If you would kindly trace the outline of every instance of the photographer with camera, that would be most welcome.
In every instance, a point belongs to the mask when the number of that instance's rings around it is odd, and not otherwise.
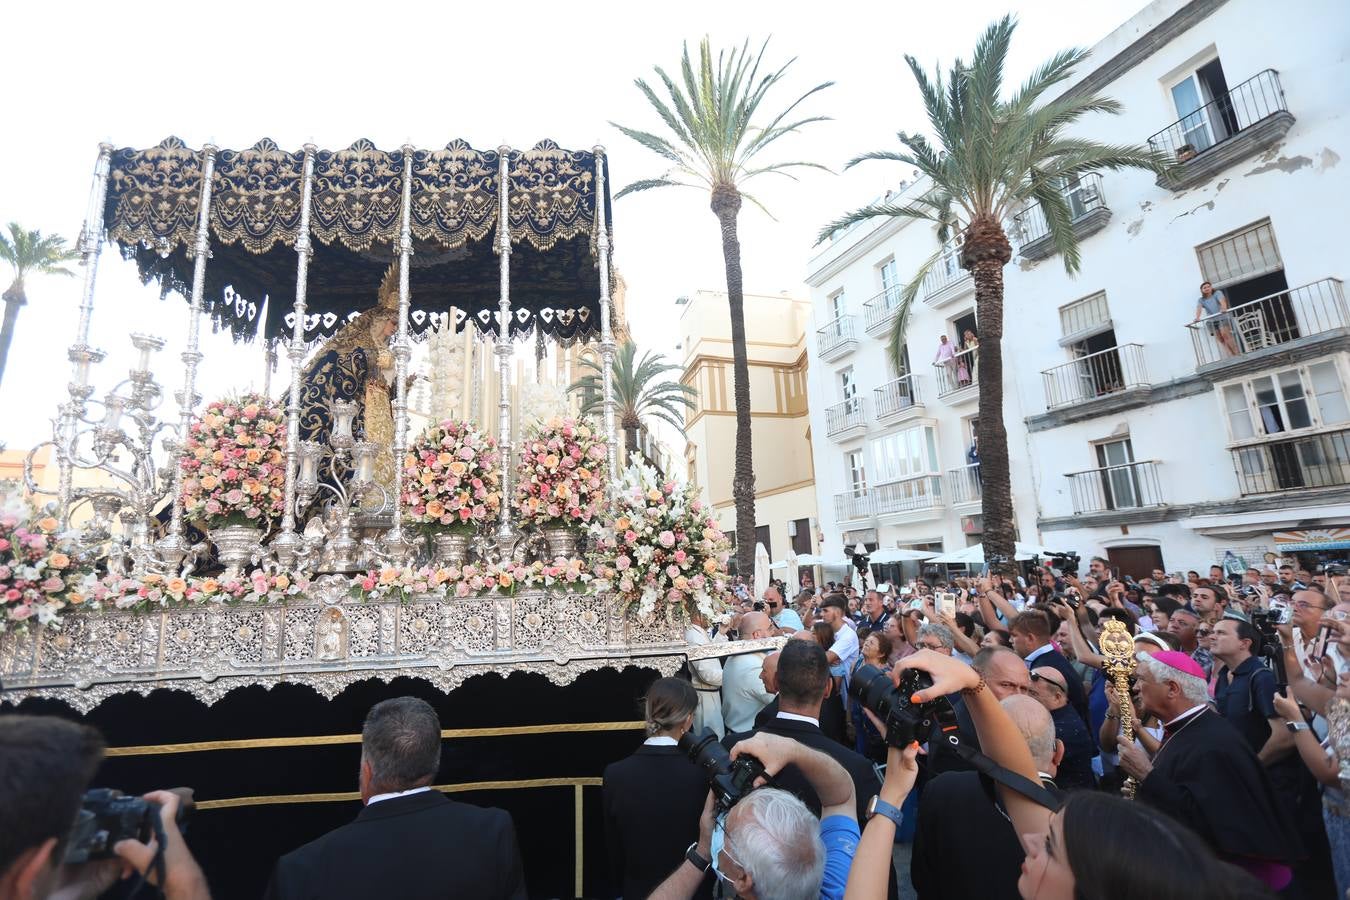
[[[1057,811],[1000,782],[998,792],[1015,832],[1021,836],[1027,853],[1016,888],[1026,900],[1106,900],[1123,897],[1162,900],[1203,897],[1213,900],[1244,900],[1265,896],[1258,884],[1232,866],[1217,860],[1189,830],[1142,804],[1091,792],[1073,792]],[[921,651],[901,661],[892,677],[898,689],[908,670],[919,670],[931,676],[931,685],[913,693],[911,702],[923,705],[960,692],[971,712],[985,755],[1004,772],[1033,787],[1039,783],[1039,772],[1025,738],[975,669],[944,655]],[[860,844],[850,878],[849,900],[880,900],[878,872],[891,864],[890,849],[879,842]],[[864,893],[862,871],[872,872]]]
[[[686,851],[686,860],[650,895],[653,900],[688,900],[711,868],[734,895],[748,900],[838,900],[844,896],[845,885],[859,837],[852,780],[842,766],[825,755],[789,738],[760,733],[738,743],[731,751],[732,781],[745,764],[771,778],[790,767],[801,773],[822,803],[819,820],[794,794],[776,787],[745,785],[745,791],[729,797],[716,778],[705,804],[697,842]],[[715,741],[701,745],[710,749]]]
[[[134,871],[160,887],[167,900],[209,900],[210,894],[204,875],[188,850],[178,825],[181,800],[178,794],[159,790],[136,799],[107,791],[85,792],[103,757],[104,741],[95,729],[54,717],[7,715],[0,718],[0,900],[84,900],[96,897]]]

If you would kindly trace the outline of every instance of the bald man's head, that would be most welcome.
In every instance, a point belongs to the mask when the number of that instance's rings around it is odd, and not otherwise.
[[[798,640],[803,640],[815,642],[816,638],[813,632],[809,630],[802,630],[796,632],[791,635],[791,639]]]
[[[1039,771],[1054,775],[1055,770],[1057,743],[1054,721],[1044,705],[1032,697],[1015,693],[999,702],[1023,736]]]
[[[765,658],[761,669],[760,678],[766,692],[773,694],[778,693],[777,674],[780,652],[769,653]]]
[[[762,612],[754,611],[744,614],[741,619],[739,630],[742,637],[746,639],[771,637],[772,623],[769,617]]]

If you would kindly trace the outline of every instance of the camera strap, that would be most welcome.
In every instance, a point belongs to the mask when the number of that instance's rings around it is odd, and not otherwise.
[[[958,730],[953,726],[943,727],[941,737],[955,753],[972,766],[975,770],[1051,811],[1057,810],[1062,802],[1042,785],[999,765],[987,756],[962,741]]]

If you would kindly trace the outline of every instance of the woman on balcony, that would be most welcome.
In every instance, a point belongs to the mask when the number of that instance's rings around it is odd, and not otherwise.
[[[968,368],[969,374],[964,383],[971,383],[977,376],[978,338],[972,329],[965,329],[963,337],[963,344],[962,351],[965,355],[960,364],[961,368]]]
[[[1232,330],[1232,318],[1228,311],[1229,303],[1223,291],[1216,291],[1208,280],[1200,285],[1201,295],[1197,303],[1195,317],[1192,324],[1199,322],[1203,315],[1206,319],[1206,328],[1215,338],[1228,356],[1237,356],[1239,352]]]

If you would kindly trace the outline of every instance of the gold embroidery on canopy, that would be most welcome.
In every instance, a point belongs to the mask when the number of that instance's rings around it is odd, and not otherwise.
[[[228,246],[240,242],[252,254],[266,253],[279,241],[289,246],[295,246],[298,233],[304,158],[303,151],[293,153],[281,150],[272,140],[265,138],[246,151],[224,150],[219,153],[214,176],[211,215],[215,239]]]
[[[201,181],[201,157],[179,138],[170,136],[155,147],[143,150],[124,148],[114,152],[109,173],[110,193],[116,194],[117,200],[107,219],[107,231],[111,239],[125,246],[143,244],[166,256],[181,244],[191,250],[195,233]]]

